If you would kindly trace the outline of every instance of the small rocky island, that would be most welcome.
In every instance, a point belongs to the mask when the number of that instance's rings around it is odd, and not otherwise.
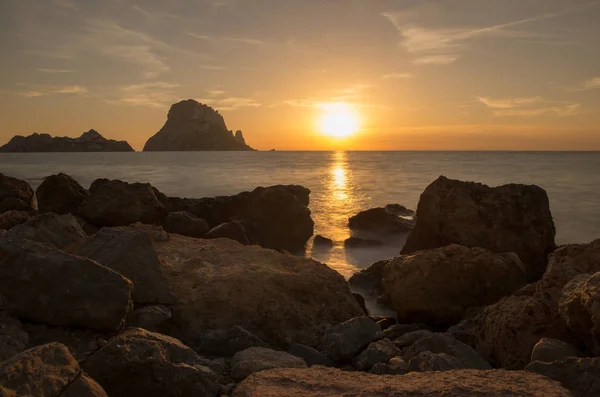
[[[118,141],[105,138],[96,131],[92,129],[84,133],[79,138],[61,137],[53,137],[48,134],[44,134],[34,133],[26,137],[18,135],[14,137],[6,144],[0,147],[0,152],[132,152],[135,150],[125,141]]]
[[[253,151],[254,149],[247,145],[241,131],[232,132],[228,130],[223,117],[219,112],[208,106],[191,99],[182,101],[171,106],[166,122],[162,129],[148,140],[144,147],[143,151]]]

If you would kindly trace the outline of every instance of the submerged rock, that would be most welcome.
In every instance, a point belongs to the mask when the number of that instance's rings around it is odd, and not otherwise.
[[[237,381],[241,381],[254,373],[270,369],[279,368],[304,368],[307,366],[305,362],[302,358],[297,357],[285,352],[272,350],[267,348],[253,347],[239,352],[234,355],[231,361],[231,377]]]
[[[36,190],[36,194],[39,211],[52,212],[59,214],[71,214],[76,215],[81,204],[89,195],[90,193],[69,176],[63,173],[47,177]]]
[[[398,209],[393,209],[390,207],[391,212],[384,208],[375,208],[363,211],[354,216],[349,219],[349,225],[350,229],[358,231],[365,231],[384,234],[395,233],[402,233],[409,232],[412,228],[412,223],[400,217],[394,213]]]
[[[544,273],[547,263],[547,257],[555,248],[555,229],[546,192],[537,186],[511,184],[493,188],[477,183],[452,180],[442,176],[428,186],[421,196],[417,210],[417,223],[406,242],[401,254],[409,254],[417,251],[441,247],[451,244],[457,244],[469,247],[481,247],[497,253],[515,252],[527,267],[529,280],[538,279]]]
[[[332,248],[334,244],[332,240],[321,235],[316,235],[313,241],[313,247],[322,248]]]

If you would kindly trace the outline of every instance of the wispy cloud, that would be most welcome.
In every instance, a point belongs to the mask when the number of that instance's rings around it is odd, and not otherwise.
[[[499,99],[494,99],[487,97],[477,97],[477,100],[485,105],[492,110],[492,114],[496,117],[533,117],[545,115],[553,115],[561,117],[574,116],[581,113],[581,105],[578,103],[569,103],[552,101],[546,100],[541,97],[537,96],[535,97],[507,98]]]
[[[532,117],[546,115],[554,115],[562,117],[574,116],[581,113],[581,105],[577,103],[559,106],[553,106],[534,108],[523,109],[519,108],[515,109],[502,109],[494,111],[493,114],[498,117],[508,116],[527,117]]]
[[[38,72],[55,74],[64,73],[72,73],[73,71],[74,70],[62,69],[52,69],[40,68],[35,70],[39,71]]]
[[[431,55],[417,58],[413,60],[413,63],[419,65],[445,65],[450,64],[454,62],[459,59],[459,55]]]
[[[227,93],[225,90],[215,89],[211,89],[213,90],[205,90],[209,95],[214,96],[219,96],[223,95]]]
[[[587,89],[600,89],[600,77],[596,77],[588,80],[584,83],[584,88]]]
[[[216,65],[198,65],[200,68],[208,70],[224,70],[228,69],[224,66]]]
[[[488,97],[476,97],[480,102],[491,108],[507,109],[516,107],[540,102],[542,98],[538,96],[534,97],[516,98],[497,99],[493,99]]]
[[[259,46],[263,46],[268,44],[267,42],[259,39],[244,37],[215,36],[207,35],[202,35],[189,32],[188,35],[197,39],[207,41],[224,42],[228,42]]]
[[[388,73],[390,74],[385,74],[381,77],[384,79],[410,79],[416,77],[412,74],[410,73]]]
[[[179,99],[173,90],[181,85],[168,82],[151,82],[149,83],[136,84],[124,86],[118,89],[117,97],[108,99],[107,102],[114,104],[146,107],[159,108],[166,108]]]
[[[25,87],[25,91],[17,91],[16,94],[21,96],[28,97],[37,97],[53,95],[58,94],[78,94],[76,95],[85,94],[88,92],[87,88],[77,85],[52,86],[48,85],[40,85],[21,83],[17,85]]]

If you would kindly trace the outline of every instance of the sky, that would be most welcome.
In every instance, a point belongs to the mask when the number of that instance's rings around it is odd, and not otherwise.
[[[304,150],[600,150],[600,0],[94,0],[0,0],[0,121],[0,145],[15,135],[28,135],[35,132],[74,137],[92,128],[109,138],[127,141],[137,150],[164,125],[170,104],[190,97],[215,108],[224,116],[229,129],[243,131],[247,142],[256,149]],[[351,105],[360,121],[360,131],[348,138],[328,137],[320,133],[317,124],[323,103],[342,102]]]

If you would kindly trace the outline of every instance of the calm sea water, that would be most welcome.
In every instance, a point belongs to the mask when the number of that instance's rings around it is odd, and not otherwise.
[[[396,237],[381,248],[346,251],[343,247],[343,240],[350,236],[346,219],[362,210],[391,203],[398,203],[415,209],[422,190],[440,175],[494,185],[509,183],[537,184],[547,190],[556,226],[558,243],[587,242],[600,237],[600,153],[596,152],[180,152],[176,153],[60,153],[0,154],[0,172],[27,180],[35,189],[47,175],[63,172],[69,174],[87,188],[95,178],[105,177],[133,182],[149,182],[167,195],[189,197],[199,197],[234,194],[260,186],[279,184],[301,184],[311,189],[311,207],[316,233],[332,238],[337,243],[331,251],[313,251],[309,248],[307,254],[328,264],[346,277],[378,260],[396,255],[404,243],[405,236]]]

